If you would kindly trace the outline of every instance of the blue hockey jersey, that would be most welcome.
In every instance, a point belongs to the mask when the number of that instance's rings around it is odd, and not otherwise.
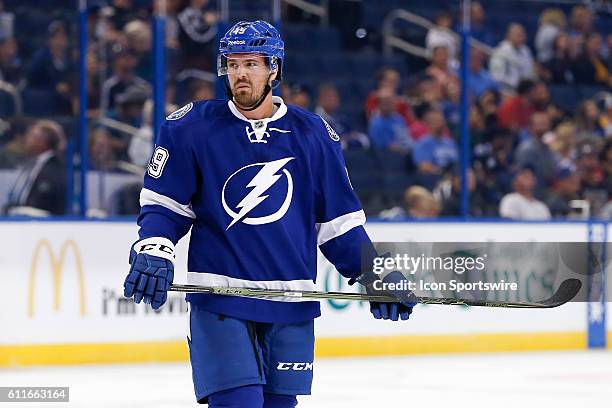
[[[271,118],[251,121],[242,115],[231,101],[211,100],[190,103],[167,117],[161,128],[157,145],[148,168],[140,198],[141,212],[138,220],[140,238],[165,237],[176,243],[192,228],[189,249],[187,282],[191,284],[290,290],[315,290],[317,267],[317,245],[344,277],[356,277],[361,271],[361,246],[372,245],[363,227],[366,217],[350,184],[337,133],[320,117],[297,107],[285,105],[280,97],[272,97],[277,109]],[[206,310],[247,320],[284,323],[304,321],[320,316],[319,303],[296,298],[260,299],[188,293],[187,300]]]

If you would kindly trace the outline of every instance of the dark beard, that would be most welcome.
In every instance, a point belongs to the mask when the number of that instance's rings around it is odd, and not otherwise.
[[[246,93],[242,93],[238,92],[233,94],[235,102],[239,105],[243,107],[249,107],[257,103],[262,94],[262,91],[259,92],[251,90],[250,92]]]

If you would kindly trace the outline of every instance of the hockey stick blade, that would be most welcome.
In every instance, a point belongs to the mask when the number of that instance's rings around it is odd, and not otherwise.
[[[361,293],[310,291],[289,291],[254,288],[222,287],[211,287],[191,285],[172,284],[169,290],[174,292],[195,293],[230,296],[255,297],[265,298],[270,297],[300,298],[317,300],[318,299],[355,300],[393,303],[398,301],[395,297],[383,295],[372,295]],[[426,304],[449,305],[460,305],[490,307],[517,308],[553,308],[567,303],[577,295],[582,285],[581,281],[577,279],[568,279],[563,281],[557,291],[549,298],[540,302],[519,302],[497,301],[428,297],[418,297],[419,303]]]

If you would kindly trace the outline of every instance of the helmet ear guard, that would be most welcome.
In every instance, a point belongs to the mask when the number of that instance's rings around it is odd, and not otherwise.
[[[276,57],[271,57],[275,61],[274,62],[270,64],[272,71],[276,70],[276,75],[274,79],[273,80],[272,87],[275,88],[282,82],[282,60],[277,59]]]

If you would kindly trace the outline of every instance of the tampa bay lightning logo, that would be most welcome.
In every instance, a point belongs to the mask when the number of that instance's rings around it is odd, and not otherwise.
[[[224,184],[222,192],[222,204],[225,211],[232,219],[226,230],[227,230],[240,221],[249,225],[261,225],[274,222],[282,218],[286,213],[290,206],[293,194],[293,182],[291,174],[284,166],[295,157],[288,157],[274,161],[251,164],[241,168],[229,176]]]
[[[175,111],[168,116],[167,115],[166,119],[171,121],[173,120],[177,120],[185,116],[193,107],[193,103],[192,102]]]

